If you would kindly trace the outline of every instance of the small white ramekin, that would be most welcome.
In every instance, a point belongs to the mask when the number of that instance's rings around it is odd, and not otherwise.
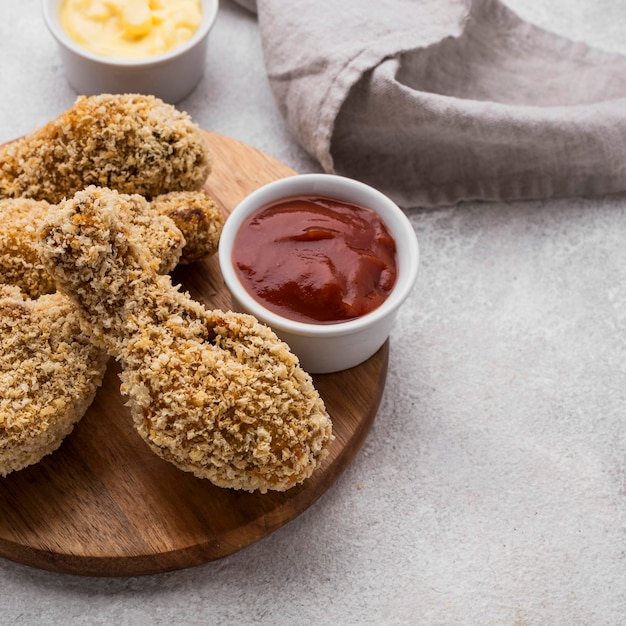
[[[182,45],[164,54],[144,59],[125,60],[103,57],[90,52],[72,40],[61,26],[59,12],[62,0],[43,0],[43,14],[47,27],[57,42],[68,81],[79,94],[89,96],[102,93],[137,93],[154,95],[171,104],[176,104],[194,89],[202,77],[205,70],[208,35],[215,22],[218,11],[218,0],[201,0],[202,21],[198,29],[190,39]]]
[[[415,232],[403,211],[385,195],[366,184],[344,177],[326,174],[303,174],[280,179],[261,187],[250,194],[237,206],[226,220],[221,236],[219,250],[219,261],[224,281],[231,294],[234,309],[254,315],[257,319],[271,327],[290,347],[299,358],[303,368],[311,374],[329,373],[344,370],[361,364],[378,351],[388,338],[398,311],[415,284],[419,261],[419,249]],[[244,220],[257,210],[280,199],[300,195],[326,196],[372,209],[381,217],[396,243],[398,274],[394,288],[385,301],[376,309],[361,317],[343,322],[328,324],[307,323],[290,320],[266,308],[251,295],[240,282],[232,260],[233,242]]]

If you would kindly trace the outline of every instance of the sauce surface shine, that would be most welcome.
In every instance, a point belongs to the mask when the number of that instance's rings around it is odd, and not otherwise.
[[[61,6],[59,15],[62,27],[74,41],[91,52],[104,57],[123,59],[140,59],[160,55],[181,45],[193,36],[203,19],[199,0],[64,0]]]
[[[232,255],[234,267],[247,291],[270,310],[286,318],[307,323],[336,323],[360,317],[379,307],[393,288],[397,276],[395,242],[378,215],[372,210],[329,198],[301,196],[282,200],[254,212],[242,225],[235,239]]]

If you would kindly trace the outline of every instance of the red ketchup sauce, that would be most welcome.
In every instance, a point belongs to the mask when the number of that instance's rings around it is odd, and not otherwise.
[[[234,267],[246,290],[268,309],[289,319],[310,323],[335,323],[359,317],[377,308],[387,298],[395,283],[397,274],[395,241],[377,214],[372,210],[326,197],[298,196],[278,201],[255,212],[244,221],[235,239],[232,255]]]

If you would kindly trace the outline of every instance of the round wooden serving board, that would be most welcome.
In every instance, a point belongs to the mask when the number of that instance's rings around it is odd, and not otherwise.
[[[310,506],[332,485],[357,454],[375,417],[385,384],[388,356],[388,343],[365,364],[341,373],[313,376],[333,421],[335,438],[329,456],[308,481],[286,492],[261,495],[219,488],[177,469],[154,455],[137,435],[119,391],[118,366],[111,360],[103,385],[92,406],[58,450],[35,465],[0,479],[0,555],[23,564],[57,572],[95,576],[129,576],[155,574],[197,565],[232,554],[276,530]],[[228,213],[247,194],[268,181],[295,174],[289,167],[256,149],[225,136],[205,131],[209,147],[214,157],[214,167],[205,188]],[[230,308],[230,298],[219,272],[217,258],[177,269],[172,278],[210,308]]]

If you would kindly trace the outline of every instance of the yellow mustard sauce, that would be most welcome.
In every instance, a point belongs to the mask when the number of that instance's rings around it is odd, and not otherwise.
[[[202,21],[202,12],[199,0],[64,0],[60,9],[60,19],[62,27],[74,41],[94,54],[111,58],[126,59],[136,59],[147,58],[165,53],[181,45],[192,37]]]

